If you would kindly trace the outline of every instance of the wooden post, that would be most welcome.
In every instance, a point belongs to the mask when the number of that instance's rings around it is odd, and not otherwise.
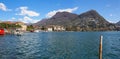
[[[100,38],[100,42],[99,51],[99,59],[102,59],[102,46],[103,36],[101,34]]]

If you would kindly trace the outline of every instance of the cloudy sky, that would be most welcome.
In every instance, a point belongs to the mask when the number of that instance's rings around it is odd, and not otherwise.
[[[93,9],[97,11],[107,20],[110,22],[116,22],[120,21],[120,0],[0,0],[0,21],[22,21],[26,23],[34,23],[44,18],[49,18],[56,14],[56,12],[62,12],[64,11],[72,13],[80,14],[89,10]]]

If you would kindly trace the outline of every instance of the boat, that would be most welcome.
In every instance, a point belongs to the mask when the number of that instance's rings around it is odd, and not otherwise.
[[[34,30],[30,30],[30,32],[34,32]]]
[[[37,33],[41,31],[38,30],[33,31]]]
[[[0,29],[0,35],[4,35],[5,33],[4,29]]]
[[[14,33],[15,35],[19,36],[23,35],[23,32],[19,30],[15,30]]]

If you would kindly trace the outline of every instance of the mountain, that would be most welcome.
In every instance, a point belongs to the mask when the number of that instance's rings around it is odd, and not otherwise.
[[[34,24],[35,25],[39,26],[43,26],[56,25],[63,26],[71,30],[76,30],[77,28],[77,31],[79,27],[80,30],[87,30],[85,31],[90,30],[113,30],[115,28],[114,24],[110,23],[106,20],[105,21],[104,17],[101,16],[97,11],[93,10],[89,10],[89,11],[83,13],[79,15],[67,12],[59,12],[57,13],[52,17],[48,19],[44,19]]]
[[[115,24],[119,26],[120,26],[120,21]]]
[[[88,11],[79,15],[79,18],[85,21],[95,21],[99,23],[100,24],[101,23],[106,24],[110,23],[104,19],[99,13],[94,10],[89,10],[91,11]]]
[[[72,23],[72,21],[74,21],[77,17],[78,19],[78,15],[77,14],[73,14],[68,12],[58,12],[57,14],[56,12],[56,16],[55,14],[52,18],[46,19],[44,19],[36,23],[36,25],[43,25],[41,26],[50,25],[68,25]]]
[[[76,19],[74,22],[74,24],[79,25],[83,25],[81,24],[85,25],[98,25],[105,26],[109,24],[109,22],[107,21],[99,14],[94,10],[90,10],[90,11],[85,12],[79,15],[78,14],[79,19]],[[91,24],[91,23],[92,23],[93,24]]]

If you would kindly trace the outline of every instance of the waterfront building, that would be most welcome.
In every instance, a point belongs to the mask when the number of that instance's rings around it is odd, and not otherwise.
[[[53,31],[53,28],[52,27],[48,27],[47,30],[48,31]]]
[[[20,28],[16,28],[19,30],[26,31],[27,27],[28,26],[24,24],[26,23],[20,22],[15,22],[15,25],[20,25],[22,27]]]
[[[55,32],[56,31],[65,31],[65,28],[62,26],[61,26],[55,25],[57,26],[53,26]]]

